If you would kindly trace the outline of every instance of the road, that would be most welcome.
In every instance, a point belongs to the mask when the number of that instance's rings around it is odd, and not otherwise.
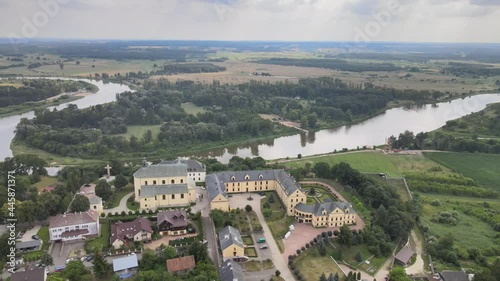
[[[127,207],[127,201],[130,197],[134,195],[134,192],[130,192],[130,193],[124,196],[120,201],[119,206],[116,207],[111,209],[105,209],[102,211],[106,214],[113,213],[113,214],[117,212],[120,213],[124,210],[127,214],[130,210]]]
[[[215,264],[216,268],[220,268],[221,261],[216,239],[215,228],[212,219],[209,217],[202,217],[202,223],[204,231],[205,236],[207,241],[208,252]]]

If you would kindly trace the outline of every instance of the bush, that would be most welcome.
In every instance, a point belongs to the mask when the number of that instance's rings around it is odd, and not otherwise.
[[[282,273],[278,270],[276,270],[275,273],[276,276],[280,276],[281,274]]]
[[[433,206],[440,206],[441,205],[439,200],[435,199],[437,200],[433,200],[431,204]]]
[[[121,216],[125,216],[127,213],[124,211],[122,211],[121,214]]]
[[[339,231],[338,230],[334,230],[333,234],[335,235],[333,236],[338,236],[339,235]]]
[[[300,248],[299,250],[298,248],[296,251],[297,254],[300,254],[301,252]]]
[[[102,212],[104,213],[101,213],[100,217],[104,218],[106,215],[106,213]]]
[[[332,231],[328,231],[327,233],[328,237],[332,237],[333,236],[333,232]]]
[[[321,234],[323,238],[326,238],[327,236],[327,232],[322,232]]]
[[[250,212],[252,211],[252,206],[248,205],[245,206],[245,211],[249,213]]]
[[[305,247],[304,246],[300,248],[302,249],[300,250],[305,251]]]
[[[305,246],[306,248],[310,248],[310,244],[308,243],[306,243]]]

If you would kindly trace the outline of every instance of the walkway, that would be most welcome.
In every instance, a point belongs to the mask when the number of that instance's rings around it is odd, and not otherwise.
[[[127,214],[130,210],[127,207],[127,200],[134,195],[134,193],[133,191],[123,197],[120,202],[118,206],[114,208],[110,209],[105,209],[104,208],[103,213],[107,214],[111,213],[113,214],[117,212],[120,213],[124,210]]]
[[[259,221],[263,228],[263,234],[266,239],[266,243],[268,246],[272,254],[272,260],[274,264],[275,268],[281,272],[281,277],[285,280],[295,280],[292,273],[288,267],[287,263],[280,252],[275,240],[267,224],[261,211],[260,205],[261,201],[261,196],[255,194],[251,194],[253,200],[247,200],[250,194],[238,194],[230,198],[230,205],[234,209],[238,208],[244,210],[246,205],[250,205],[255,212]]]
[[[424,267],[424,262],[422,257],[423,251],[422,243],[413,229],[411,232],[411,237],[410,241],[414,243],[410,243],[410,247],[416,252],[416,260],[414,264],[406,268],[405,270],[408,275],[417,275],[426,274]]]

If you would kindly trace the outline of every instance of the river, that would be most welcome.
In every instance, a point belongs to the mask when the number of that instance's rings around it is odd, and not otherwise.
[[[266,141],[225,148],[198,155],[204,157],[214,157],[223,163],[227,163],[232,156],[248,157],[260,156],[265,159],[277,159],[289,157],[297,157],[298,153],[304,156],[328,153],[345,148],[354,149],[358,147],[369,146],[384,144],[389,136],[393,135],[397,136],[406,130],[412,130],[415,134],[419,132],[428,132],[442,127],[447,121],[459,118],[474,112],[482,111],[487,104],[500,102],[500,94],[483,94],[441,103],[410,108],[396,108],[388,110],[383,114],[377,116],[355,125],[340,127],[336,129],[321,130],[314,133],[305,133],[276,138]]]
[[[86,79],[71,79],[74,80],[78,80],[87,82],[93,84],[99,88],[98,92],[84,97],[78,100],[56,106],[49,107],[50,111],[54,108],[60,110],[64,108],[69,104],[76,104],[80,108],[85,108],[96,105],[111,102],[116,100],[116,95],[123,92],[132,90],[127,85],[112,83],[104,83],[103,81],[99,81]],[[10,148],[10,144],[15,135],[14,133],[16,125],[20,122],[21,118],[28,118],[30,119],[34,117],[34,111],[26,112],[26,113],[0,118],[0,142],[0,159],[3,159],[7,157],[12,157],[12,152]],[[49,174],[55,174],[58,169],[56,168],[49,168],[48,170]],[[69,79],[67,78],[42,78],[45,79]]]
[[[384,144],[387,137],[409,130],[416,133],[431,131],[443,126],[447,121],[462,117],[468,114],[479,111],[485,108],[487,104],[500,102],[500,94],[484,94],[431,105],[427,105],[411,108],[396,108],[388,110],[382,114],[355,125],[345,126],[335,129],[329,129],[307,134],[303,133],[239,146],[233,146],[197,155],[205,157],[214,157],[226,164],[232,156],[249,157],[261,156],[265,159],[276,159],[290,157],[295,157],[299,154],[306,156],[327,153],[344,148],[354,149],[360,147]],[[96,93],[70,103],[83,108],[116,100],[116,94],[131,90],[129,86],[85,79],[77,79],[96,85],[100,90]],[[12,156],[10,144],[14,136],[14,131],[21,118],[34,118],[34,111],[0,119],[0,159]],[[50,168],[51,174],[57,172],[58,168]],[[55,108],[62,109],[68,104],[61,104]]]

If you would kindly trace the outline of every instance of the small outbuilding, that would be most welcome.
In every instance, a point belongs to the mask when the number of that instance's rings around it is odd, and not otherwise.
[[[395,261],[400,264],[404,266],[408,265],[410,262],[412,257],[415,253],[414,251],[407,246],[405,246],[396,254],[395,259]]]
[[[126,257],[114,259],[113,262],[113,272],[118,275],[120,279],[123,279],[131,277],[137,273],[138,263],[137,255],[133,254]]]
[[[186,272],[194,270],[194,269],[196,265],[195,260],[193,255],[182,257],[166,260],[166,267],[168,272],[175,273],[179,273]]]

